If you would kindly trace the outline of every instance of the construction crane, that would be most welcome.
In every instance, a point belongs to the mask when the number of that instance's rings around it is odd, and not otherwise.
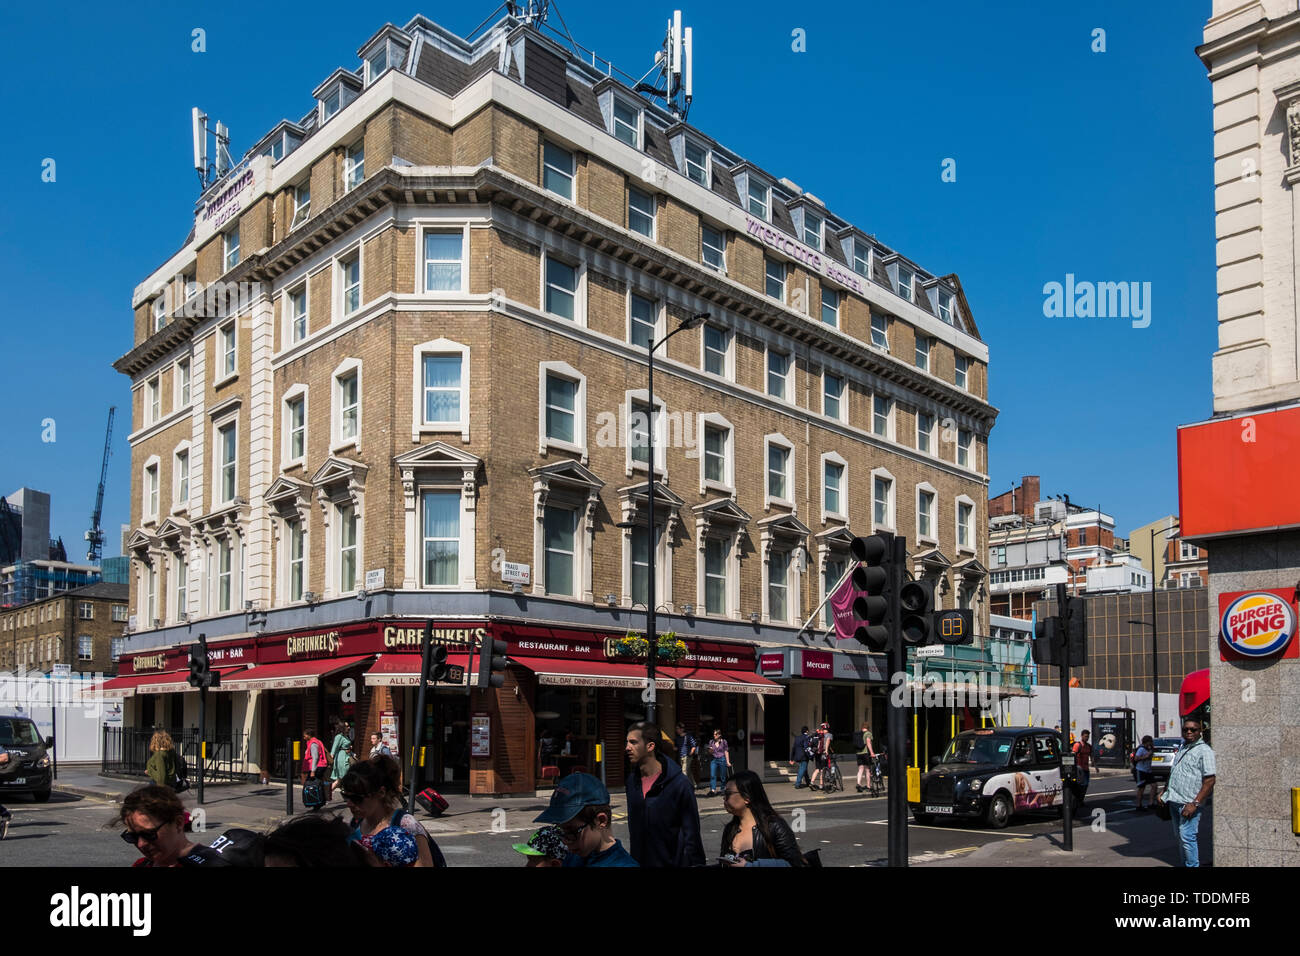
[[[92,564],[99,564],[103,549],[104,535],[100,525],[105,487],[111,448],[111,438],[116,408],[110,405],[103,454],[101,472],[94,509],[91,519],[91,528],[85,534],[85,539],[89,542],[88,561]]]

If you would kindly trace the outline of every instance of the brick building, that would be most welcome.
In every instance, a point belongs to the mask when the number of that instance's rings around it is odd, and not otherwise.
[[[56,594],[18,608],[0,611],[0,670],[49,673],[54,664],[68,664],[73,671],[94,674],[116,674],[116,658],[123,643],[123,630],[128,618],[128,586],[100,582]]]
[[[176,687],[184,645],[203,630],[226,672],[222,721],[249,734],[249,763],[275,770],[283,740],[336,714],[394,733],[403,755],[414,723],[414,658],[425,623],[472,670],[473,642],[488,634],[508,641],[512,664],[503,690],[440,688],[425,718],[447,735],[434,751],[435,778],[482,793],[532,791],[541,772],[534,742],[543,728],[575,732],[583,766],[600,740],[617,755],[628,715],[640,711],[644,666],[617,644],[627,631],[644,629],[649,547],[656,548],[659,626],[687,642],[687,657],[660,668],[661,723],[724,728],[741,767],[785,757],[796,725],[829,718],[843,728],[882,708],[883,658],[803,624],[847,567],[850,538],[884,528],[908,537],[916,572],[934,577],[944,605],[973,607],[986,634],[987,438],[997,413],[987,402],[987,353],[956,275],[933,275],[828,210],[816,197],[737,155],[533,25],[509,16],[466,40],[421,17],[380,30],[360,48],[361,68],[330,74],[306,117],[280,123],[199,200],[192,236],[134,291],[135,347],[115,364],[133,383],[132,634],[118,693],[127,699],[127,726],[195,709],[194,693],[161,707],[150,687]],[[709,318],[658,350],[653,414],[646,389],[646,346],[701,312]],[[648,428],[655,428],[656,528],[647,524]],[[504,561],[530,565],[532,581],[518,592],[500,578]],[[784,655],[776,681],[757,673],[760,650]]]

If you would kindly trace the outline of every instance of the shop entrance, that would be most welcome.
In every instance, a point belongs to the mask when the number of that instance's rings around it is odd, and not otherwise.
[[[263,733],[263,754],[270,757],[264,760],[263,767],[274,778],[283,779],[288,769],[287,763],[291,758],[291,751],[286,749],[287,741],[300,739],[303,728],[303,706],[304,696],[301,691],[279,692],[268,690],[260,694],[261,704],[264,708]],[[294,767],[295,778],[298,768]]]
[[[822,719],[830,725],[830,730],[837,745],[835,749],[836,753],[850,752],[854,733],[860,729],[861,716],[854,713],[855,689],[853,685],[826,684],[822,685]]]
[[[424,739],[433,743],[432,761],[425,767],[425,782],[437,789],[455,793],[467,793],[469,788],[470,738],[469,699],[462,693],[443,694],[436,692],[426,704],[426,725],[424,729]]]
[[[766,760],[784,762],[788,760],[793,740],[789,723],[789,701],[788,692],[778,695],[768,695],[763,702],[764,706],[765,741],[764,748],[764,756]]]

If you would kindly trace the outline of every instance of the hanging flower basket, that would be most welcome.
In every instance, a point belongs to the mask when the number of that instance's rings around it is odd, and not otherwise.
[[[658,660],[673,663],[681,661],[686,657],[688,650],[684,641],[676,638],[675,632],[668,632],[658,636]],[[626,635],[615,643],[615,652],[619,657],[645,658],[650,644],[639,632],[628,631]]]

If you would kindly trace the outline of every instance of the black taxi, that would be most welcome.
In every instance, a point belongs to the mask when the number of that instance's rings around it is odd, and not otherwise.
[[[920,779],[920,802],[908,802],[918,824],[953,818],[981,819],[993,828],[1005,828],[1016,813],[1058,810],[1062,805],[1062,768],[1060,736],[1052,729],[1027,727],[993,727],[962,732],[953,739],[940,761]]]

